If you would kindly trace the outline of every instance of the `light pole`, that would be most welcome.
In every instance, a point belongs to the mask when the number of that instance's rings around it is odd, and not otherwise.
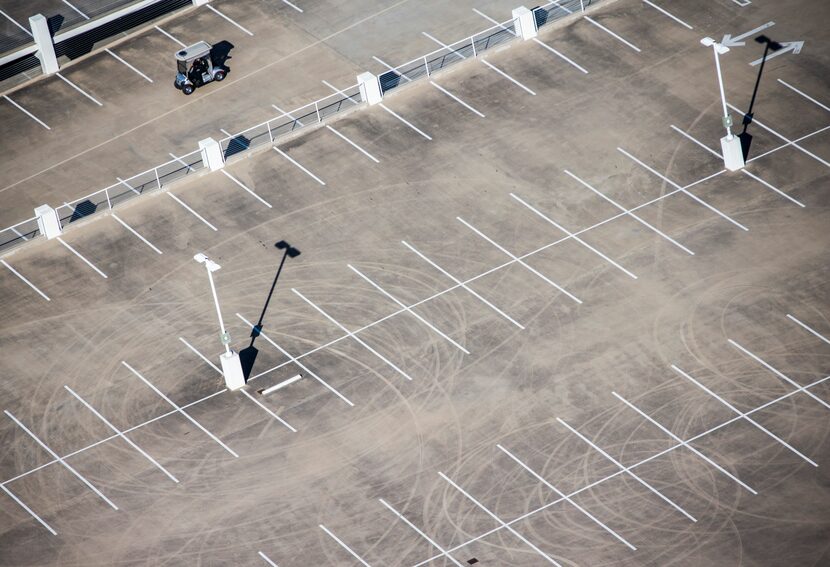
[[[214,283],[212,274],[222,267],[211,260],[203,253],[199,253],[194,256],[194,260],[206,267],[211,290],[221,331],[220,339],[225,348],[225,352],[220,357],[221,364],[226,386],[231,390],[235,390],[240,388],[245,385],[245,380],[241,365],[239,354],[232,350],[229,345],[230,341],[230,336],[225,330],[224,324]]]
[[[732,122],[732,118],[727,109],[723,79],[719,60],[719,56],[728,52],[729,48],[717,42],[708,36],[700,40],[702,45],[713,48],[720,95],[722,104],[723,115],[722,116],[722,123],[726,130],[726,136],[720,139],[725,168],[731,171],[736,171],[743,168],[745,165],[740,138],[733,135],[731,130]]]

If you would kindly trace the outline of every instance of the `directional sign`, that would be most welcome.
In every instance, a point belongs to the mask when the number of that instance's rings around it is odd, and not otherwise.
[[[756,33],[764,30],[775,25],[776,22],[770,21],[754,29],[737,36],[733,37],[729,34],[724,35],[721,44],[727,47],[745,46],[745,42],[742,40]]]
[[[779,42],[782,48],[774,52],[766,57],[767,60],[771,59],[780,55],[790,52],[794,54],[798,54],[804,45],[805,41],[797,41],[795,42]],[[750,63],[751,66],[756,66],[762,63],[764,59],[760,58]]]

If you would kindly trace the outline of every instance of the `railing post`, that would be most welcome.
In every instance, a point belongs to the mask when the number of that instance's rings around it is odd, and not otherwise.
[[[527,40],[536,37],[538,34],[534,13],[524,6],[522,6],[513,10],[512,14],[517,30],[517,36],[524,40]]]
[[[585,10],[584,4],[583,0],[580,0],[581,10],[583,13]]]
[[[383,96],[378,77],[370,72],[364,72],[357,76],[358,83],[361,100],[369,105],[373,105],[381,102]]]
[[[157,182],[157,183],[159,190],[162,188],[161,181],[160,183],[160,178],[158,174],[158,168],[156,167],[154,167],[154,171]]]
[[[321,117],[319,111],[318,103],[316,100],[314,103],[315,107],[316,115],[317,113],[318,123],[322,122]]]
[[[43,74],[50,74],[59,71],[59,65],[55,53],[51,32],[46,18],[40,13],[29,18],[32,36],[35,43],[38,49],[36,55],[41,64]]]
[[[43,205],[34,209],[34,213],[37,218],[38,227],[41,234],[50,239],[60,236],[62,229],[59,217],[56,210],[47,205]]]
[[[474,36],[471,36],[470,39],[474,57],[477,57],[477,54],[475,46],[475,41]]]
[[[222,149],[219,143],[212,138],[207,138],[199,141],[199,147],[201,152],[201,156],[204,166],[208,168],[212,171],[215,171],[223,168],[225,164]]]
[[[272,132],[270,126],[270,121],[269,121],[265,123],[268,130],[270,143],[272,143],[273,145],[274,140]]]
[[[426,71],[428,77],[430,76],[430,72],[427,59],[425,54],[425,56],[423,58]]]
[[[108,188],[105,188],[105,194],[110,212],[112,210],[112,206],[110,198],[108,192]]]

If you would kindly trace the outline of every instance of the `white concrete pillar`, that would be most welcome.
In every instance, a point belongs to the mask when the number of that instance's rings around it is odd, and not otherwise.
[[[516,25],[517,36],[525,40],[530,39],[538,35],[534,13],[524,6],[512,10],[512,16]]]
[[[720,140],[724,162],[724,166],[730,171],[736,171],[744,168],[745,164],[741,141],[738,136],[732,135],[730,136],[725,136]]]
[[[45,204],[34,209],[40,233],[48,239],[52,239],[60,235],[62,231],[59,217],[56,210]]]
[[[357,79],[360,91],[362,101],[370,105],[374,105],[382,101],[382,93],[378,77],[370,72],[364,72],[357,76]]]
[[[225,164],[222,150],[220,145],[214,138],[207,138],[199,141],[199,147],[204,165],[212,171],[215,171],[223,168]]]
[[[206,4],[210,2],[210,0],[192,0],[192,4],[195,6],[201,6]]]
[[[245,386],[245,379],[241,364],[240,355],[236,352],[232,350],[220,355],[221,366],[225,381],[225,384],[228,389],[233,391]]]
[[[42,72],[45,74],[51,74],[58,71],[59,67],[55,53],[52,38],[47,19],[40,13],[29,18],[30,25],[33,39],[38,49],[36,55],[41,62]]]

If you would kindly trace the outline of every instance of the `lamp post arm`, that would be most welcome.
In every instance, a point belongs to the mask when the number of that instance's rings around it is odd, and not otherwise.
[[[723,117],[727,117],[728,113],[724,87],[721,69],[719,61],[718,44],[713,44],[713,48],[715,60],[718,82],[722,105],[723,113]],[[726,125],[727,137],[730,141],[733,137],[731,127]]]
[[[208,266],[207,261],[205,264],[209,278],[210,286],[216,309],[217,315],[219,322],[221,333],[224,337],[225,333],[225,329],[223,320],[222,315],[220,309],[218,298],[211,271]],[[230,352],[229,344],[225,342],[225,352],[228,353]]]

